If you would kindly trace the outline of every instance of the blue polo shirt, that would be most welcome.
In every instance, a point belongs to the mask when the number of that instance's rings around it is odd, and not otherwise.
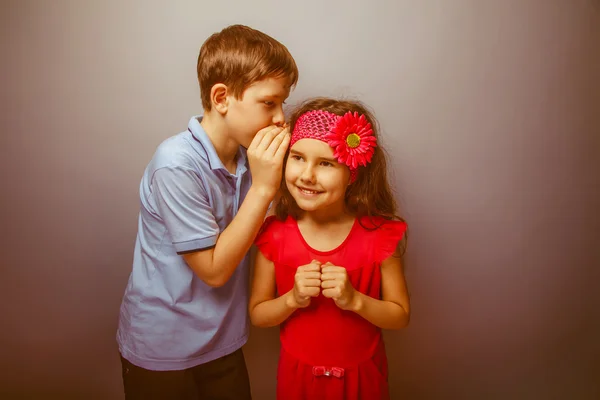
[[[248,319],[247,315],[249,260],[248,254],[239,265],[231,278],[224,286],[217,288],[210,287],[197,277],[181,256],[182,253],[211,248],[216,244],[217,238],[233,219],[251,184],[245,149],[239,148],[236,173],[229,173],[217,155],[214,147],[200,124],[201,117],[192,117],[187,130],[161,143],[144,173],[140,187],[141,207],[133,259],[133,267],[121,305],[117,340],[122,357],[143,368],[157,371],[186,369],[234,352],[246,342],[248,335]]]

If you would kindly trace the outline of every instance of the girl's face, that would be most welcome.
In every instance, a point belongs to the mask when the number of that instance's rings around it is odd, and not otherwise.
[[[334,214],[345,210],[345,203],[344,198],[347,187],[350,181],[350,171],[346,165],[338,163],[334,156],[333,149],[325,142],[315,139],[306,138],[297,141],[291,148],[287,161],[285,171],[285,180],[287,188],[299,207],[306,212],[322,212]]]

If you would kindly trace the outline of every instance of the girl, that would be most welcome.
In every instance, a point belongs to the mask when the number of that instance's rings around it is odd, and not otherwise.
[[[278,371],[277,398],[286,400],[389,399],[387,379],[387,363],[381,329],[399,329],[407,325],[410,315],[409,300],[398,245],[406,232],[406,224],[396,216],[396,206],[387,180],[385,156],[378,144],[375,119],[360,103],[320,98],[303,103],[292,115],[291,124],[292,136],[281,189],[281,198],[276,207],[275,215],[266,220],[256,240],[258,248],[249,309],[252,324],[263,327],[280,325],[281,350]]]

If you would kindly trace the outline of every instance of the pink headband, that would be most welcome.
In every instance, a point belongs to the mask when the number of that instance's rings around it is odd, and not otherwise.
[[[334,150],[334,156],[339,162],[348,166],[351,173],[351,181],[354,182],[357,176],[359,166],[365,166],[370,163],[376,146],[376,139],[373,133],[371,125],[364,115],[360,115],[356,112],[347,112],[343,117],[320,109],[303,113],[296,122],[291,138],[290,147],[300,139],[307,138],[320,140],[331,146]]]

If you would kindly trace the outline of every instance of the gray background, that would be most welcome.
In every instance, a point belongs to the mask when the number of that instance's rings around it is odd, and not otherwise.
[[[413,318],[407,330],[386,333],[393,399],[600,399],[600,317],[598,296],[600,220],[599,216],[600,96],[600,4],[593,0],[458,0],[388,1],[216,2],[184,1],[18,1],[1,2],[1,95],[0,184],[2,326],[0,352],[0,397],[10,399],[122,399],[120,367],[114,338],[119,304],[131,266],[138,208],[138,185],[145,165],[162,139],[185,129],[190,116],[201,112],[195,69],[198,48],[208,35],[231,23],[244,23],[267,32],[286,44],[298,62],[302,77],[288,104],[316,94],[361,98],[373,108],[383,128],[384,143],[392,158],[394,184],[411,232],[406,269],[412,296]],[[246,352],[256,400],[273,399],[278,348],[277,329],[253,330]]]

